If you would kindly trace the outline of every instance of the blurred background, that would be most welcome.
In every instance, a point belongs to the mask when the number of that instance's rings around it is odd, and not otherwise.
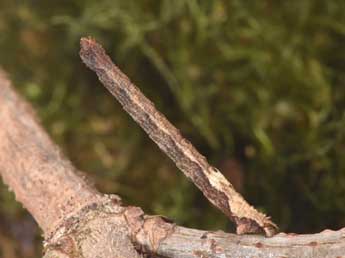
[[[202,153],[229,178],[251,204],[270,215],[283,231],[301,233],[315,233],[327,228],[338,229],[345,224],[345,0],[310,0],[290,1],[268,0],[256,1],[234,0],[201,1],[195,0],[66,0],[54,1],[32,0],[0,0],[0,64],[7,72],[18,89],[33,105],[50,135],[77,167],[87,172],[101,192],[120,194],[127,204],[142,206],[147,213],[165,215],[179,224],[202,229],[232,231],[231,225],[225,217],[215,209],[129,117],[115,100],[101,85],[94,74],[81,63],[78,54],[80,36],[92,36],[103,44],[115,62]],[[32,218],[17,202],[5,185],[0,186],[0,257],[10,258],[25,257],[41,257],[41,233]]]

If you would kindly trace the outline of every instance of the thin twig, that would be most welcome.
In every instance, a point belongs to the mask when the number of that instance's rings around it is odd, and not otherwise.
[[[189,141],[182,137],[179,131],[155,108],[153,103],[143,95],[140,91],[118,67],[113,63],[100,44],[90,38],[82,38],[80,56],[84,63],[91,69],[97,73],[99,79],[103,84],[120,103],[123,107],[131,116],[145,131],[149,136],[159,147],[163,151],[174,161],[176,165],[203,193],[209,200],[227,216],[237,224],[237,234],[254,233],[264,233],[268,236],[272,236],[276,234],[278,230],[277,226],[265,215],[259,212],[247,203],[241,195],[237,193],[231,184],[217,169],[208,164],[207,160],[197,151]]]

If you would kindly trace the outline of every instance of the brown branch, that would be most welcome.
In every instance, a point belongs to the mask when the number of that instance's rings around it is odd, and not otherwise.
[[[14,91],[4,73],[0,69],[0,173],[4,181],[14,192],[18,201],[22,203],[35,219],[43,231],[46,239],[56,235],[56,233],[71,217],[80,216],[80,211],[97,203],[103,202],[108,199],[91,186],[87,184],[70,162],[62,155],[57,146],[53,143],[37,121],[34,113],[29,105],[20,97]],[[119,250],[118,253],[127,258],[139,257],[133,247],[131,248],[131,243],[128,238],[127,241],[123,240],[126,246],[126,251]],[[113,239],[119,239],[115,235]],[[86,248],[90,245],[85,244]]]
[[[344,257],[345,251],[345,229],[334,231],[326,230],[318,234],[310,235],[287,235],[282,233],[270,238],[257,235],[240,236],[221,232],[210,232],[180,227],[165,221],[158,216],[146,216],[140,208],[120,206],[119,197],[103,195],[85,183],[81,176],[75,175],[76,169],[60,153],[41,127],[36,121],[29,105],[13,91],[8,81],[0,71],[0,173],[2,177],[16,195],[17,200],[27,207],[42,228],[46,239],[45,247],[46,253],[44,258],[74,258],[78,257],[91,258],[136,258],[144,257],[133,249],[134,244],[139,251],[172,258],[199,258],[203,257],[214,258],[232,257],[237,258],[255,257],[260,258],[327,258]]]
[[[189,141],[182,137],[179,131],[156,109],[151,101],[145,97],[135,85],[131,83],[127,76],[120,71],[105,52],[101,45],[89,38],[82,38],[80,55],[84,63],[91,69],[97,73],[98,77],[103,84],[120,103],[123,107],[131,116],[145,131],[149,136],[160,148],[164,152],[173,160],[178,168],[201,190],[208,200],[223,212],[227,216],[237,224],[237,234],[254,233],[260,233],[264,232],[267,236],[273,236],[278,230],[277,226],[271,222],[270,218],[259,212],[247,203],[244,199],[218,170],[210,165],[205,158],[193,146]]]
[[[25,208],[29,210],[45,233],[49,233],[55,230],[56,225],[60,223],[63,218],[72,214],[79,209],[100,199],[101,195],[99,194],[85,182],[76,175],[76,170],[66,158],[61,153],[45,132],[39,125],[32,109],[22,98],[18,96],[10,86],[10,82],[5,77],[4,73],[0,71],[0,79],[1,83],[0,92],[0,119],[1,123],[0,138],[0,168],[1,174],[5,183],[15,190],[17,200],[24,204]]]

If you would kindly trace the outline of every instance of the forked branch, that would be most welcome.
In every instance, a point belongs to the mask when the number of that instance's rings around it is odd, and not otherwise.
[[[60,152],[58,147],[53,143],[37,121],[30,105],[16,93],[8,80],[0,70],[0,174],[3,180],[15,194],[17,199],[27,208],[43,230],[45,238],[45,253],[44,258],[74,258],[78,257],[91,258],[143,258],[147,252],[154,256],[176,258],[223,258],[228,257],[245,258],[249,257],[266,258],[327,258],[344,257],[345,249],[345,228],[335,231],[326,230],[318,234],[308,235],[301,235],[280,233],[271,238],[258,235],[246,235],[242,236],[220,232],[209,232],[181,227],[165,221],[158,216],[147,216],[140,208],[120,205],[119,197],[100,194],[95,188],[85,183],[77,170]]]
[[[84,63],[91,69],[97,73],[99,79],[103,84],[120,103],[123,107],[131,116],[145,131],[149,136],[159,147],[164,152],[173,160],[178,168],[201,190],[208,200],[223,212],[227,216],[236,223],[238,234],[255,233],[264,233],[269,237],[275,235],[278,230],[277,226],[264,214],[259,212],[247,203],[241,195],[236,191],[228,180],[215,168],[208,163],[205,157],[198,152],[189,141],[185,139],[175,127],[155,108],[153,103],[148,99],[141,92],[117,66],[113,63],[100,44],[90,38],[82,38],[80,55]]]

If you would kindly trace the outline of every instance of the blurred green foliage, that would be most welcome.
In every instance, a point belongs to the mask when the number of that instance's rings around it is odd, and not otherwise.
[[[240,188],[248,201],[268,213],[285,231],[304,232],[317,232],[324,228],[336,229],[345,225],[345,43],[345,0],[257,1],[235,0],[202,1],[192,0],[98,0],[24,1],[0,0],[0,65],[5,68],[18,88],[35,107],[49,133],[78,167],[90,173],[98,188],[105,192],[119,193],[127,203],[143,207],[147,212],[163,214],[184,225],[208,229],[229,229],[227,219],[214,209],[147,137],[97,81],[97,77],[82,64],[78,56],[80,37],[89,35],[101,42],[121,68],[213,164],[221,168],[229,161],[238,164],[236,171],[223,171],[228,177],[241,177]],[[22,218],[23,212],[5,190],[1,192],[1,217]]]

